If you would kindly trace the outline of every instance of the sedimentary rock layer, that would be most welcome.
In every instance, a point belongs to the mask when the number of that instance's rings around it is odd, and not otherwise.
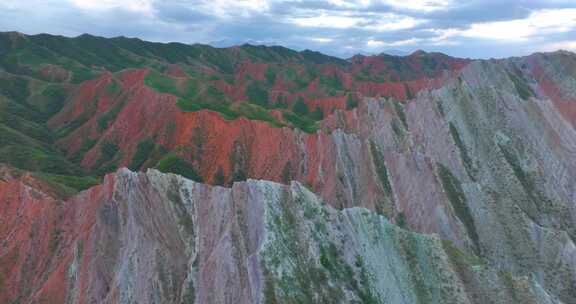
[[[3,174],[0,189],[3,215],[0,236],[4,241],[0,263],[4,285],[0,293],[0,301],[7,303],[354,303],[557,303],[534,278],[496,271],[473,254],[462,252],[450,243],[437,237],[413,233],[395,226],[382,216],[363,208],[336,210],[326,205],[314,194],[297,182],[286,185],[265,181],[250,180],[236,183],[230,188],[195,183],[178,176],[151,170],[146,173],[136,173],[123,169],[106,177],[104,183],[67,200],[61,200],[33,186],[34,180],[27,175]]]
[[[576,248],[576,210],[574,198],[576,136],[571,112],[575,99],[576,58],[572,53],[558,52],[500,61],[474,61],[446,81],[441,88],[421,92],[415,99],[402,103],[389,99],[366,99],[353,111],[337,111],[322,122],[321,130],[314,134],[286,128],[276,128],[264,122],[242,119],[229,121],[212,112],[178,112],[170,95],[156,94],[135,82],[135,96],[117,121],[102,138],[120,143],[127,163],[139,140],[152,137],[189,160],[206,182],[215,183],[221,171],[223,183],[229,183],[235,175],[287,183],[297,180],[308,186],[329,204],[337,208],[360,206],[379,212],[395,223],[421,233],[436,233],[443,239],[453,241],[459,248],[473,251],[496,267],[524,275],[534,274],[541,285],[567,303],[576,302]],[[96,148],[83,160],[86,165],[99,158]],[[62,145],[73,147],[78,135],[62,140]]]

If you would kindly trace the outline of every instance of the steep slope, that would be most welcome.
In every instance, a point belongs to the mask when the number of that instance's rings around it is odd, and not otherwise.
[[[463,303],[558,303],[533,280],[496,271],[474,256],[462,252],[439,238],[405,231],[391,224],[383,217],[359,208],[338,211],[326,206],[312,193],[296,181],[289,186],[263,181],[251,180],[234,184],[232,188],[212,187],[155,171],[140,173],[121,170],[106,177],[104,183],[66,201],[59,200],[47,193],[29,186],[29,181],[16,176],[4,175],[0,185],[3,214],[19,217],[5,217],[0,230],[0,237],[6,241],[0,261],[2,277],[0,295],[2,302],[77,303],[180,303],[184,302],[207,303]]]
[[[525,57],[473,62],[421,51],[406,57],[385,56],[357,57],[344,61],[311,52],[296,52],[282,48],[244,46],[224,49],[176,44],[157,44],[123,38],[24,36],[12,33],[0,35],[1,78],[0,111],[0,160],[28,170],[59,174],[35,174],[29,193],[44,192],[46,182],[60,184],[59,197],[67,197],[98,182],[88,177],[79,182],[64,175],[104,174],[125,166],[141,172],[153,167],[209,184],[231,186],[238,192],[239,182],[251,178],[291,184],[294,180],[314,191],[328,206],[363,217],[356,207],[364,207],[385,217],[381,227],[401,226],[428,245],[433,234],[466,254],[457,255],[468,262],[529,279],[511,284],[531,289],[544,301],[549,296],[565,303],[576,303],[576,208],[574,197],[576,130],[576,55],[568,52],[540,53]],[[280,302],[333,294],[348,301],[390,297],[394,300],[432,302],[445,296],[437,291],[438,276],[395,286],[406,293],[402,296],[378,287],[365,291],[353,255],[369,258],[357,252],[359,239],[372,236],[321,230],[321,226],[343,226],[342,222],[331,220],[314,228],[293,223],[297,239],[318,234],[317,249],[326,247],[325,239],[355,240],[336,248],[349,252],[335,263],[352,266],[356,283],[339,280],[351,274],[295,271],[287,280],[281,279],[287,266],[269,269],[277,282],[272,294]],[[496,274],[478,277],[467,268],[462,280],[470,301],[470,295],[491,294],[508,283]],[[320,287],[341,286],[345,294],[323,289],[315,296],[294,277],[300,274],[315,281],[331,275],[333,283]],[[366,254],[381,258],[386,235],[406,234],[405,230],[378,228],[380,238]],[[18,264],[12,271],[32,269],[43,272],[55,254],[40,250],[37,264]],[[48,203],[24,207],[52,215],[63,200],[48,194]],[[501,298],[487,295],[483,302],[525,302],[508,294]],[[235,243],[219,249],[226,254],[254,247]],[[246,286],[231,289],[250,300],[256,292]],[[97,297],[119,298],[98,284]],[[32,246],[47,246],[49,236],[42,233]],[[85,79],[73,80],[81,67],[91,72]],[[425,264],[420,272],[442,273],[436,267]],[[376,282],[392,273],[391,267],[372,278]],[[244,272],[221,270],[226,275],[247,277]],[[14,194],[10,185],[5,191],[9,202]],[[102,271],[102,279],[111,282],[111,273]],[[140,199],[148,202],[156,196],[146,193]],[[312,259],[307,255],[294,263],[299,265]],[[182,296],[181,289],[174,289],[170,296]],[[289,225],[281,224],[281,231],[291,231]],[[261,224],[247,224],[246,229],[255,229]],[[308,252],[294,247],[285,252]],[[19,239],[30,233],[28,224]],[[15,240],[6,234],[7,247]],[[20,157],[19,149],[31,150]],[[281,216],[290,222],[291,214]],[[102,259],[113,257],[104,252]]]
[[[572,152],[576,135],[566,112],[559,105],[570,105],[573,88],[575,55],[567,53],[543,54],[507,61],[480,61],[471,63],[439,89],[421,93],[412,101],[402,104],[390,99],[366,99],[353,111],[337,111],[322,122],[321,131],[311,134],[296,130],[275,127],[263,122],[242,119],[230,121],[210,112],[183,113],[176,109],[174,96],[153,93],[143,86],[136,85],[137,98],[129,99],[128,112],[120,111],[118,122],[102,138],[117,145],[119,151],[137,151],[142,142],[149,138],[187,161],[198,178],[216,184],[226,184],[249,177],[288,183],[295,179],[308,185],[331,205],[340,208],[363,206],[383,214],[394,222],[421,233],[437,233],[442,239],[451,240],[460,248],[474,251],[493,265],[521,274],[537,273],[539,283],[569,304],[575,300],[575,208],[572,200],[575,157]],[[101,158],[101,148],[89,151],[83,161],[88,167]],[[134,155],[114,155],[119,165],[133,164]],[[563,79],[552,95],[546,81],[553,77]],[[64,146],[79,147],[71,138],[62,142]],[[541,72],[543,66],[547,68],[548,74]]]
[[[76,175],[89,174],[101,175],[114,170],[118,164],[113,163],[114,143],[100,140],[118,116],[130,98],[156,99],[157,94],[143,88],[175,97],[177,109],[170,105],[172,111],[182,112],[215,111],[228,120],[243,118],[266,122],[272,126],[296,128],[312,133],[318,129],[319,121],[337,109],[353,109],[364,96],[393,96],[399,99],[409,99],[422,89],[440,86],[447,75],[462,68],[469,61],[435,53],[417,53],[404,57],[387,56],[356,57],[348,61],[309,51],[298,52],[281,47],[270,47],[246,45],[222,49],[201,45],[189,45],[178,43],[161,44],[121,37],[109,39],[87,35],[71,38],[44,34],[30,36],[12,32],[0,33],[0,104],[2,129],[13,135],[6,139],[6,146],[0,153],[0,160],[27,170]],[[97,142],[106,143],[105,147],[98,145],[95,150],[106,149],[106,159],[83,161],[84,171],[74,167]],[[54,141],[70,136],[75,143],[70,148],[68,140],[61,140],[59,145],[53,145]],[[150,138],[146,138],[143,146],[150,147]],[[139,168],[143,161],[134,163],[133,168]],[[67,160],[59,152],[67,150]],[[156,151],[161,156],[170,151]],[[88,131],[91,135],[88,141],[85,136]]]

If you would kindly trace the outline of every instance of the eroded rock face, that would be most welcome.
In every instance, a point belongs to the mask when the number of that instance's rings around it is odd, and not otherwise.
[[[150,170],[146,173],[135,173],[124,169],[107,176],[104,183],[65,201],[30,187],[30,183],[22,177],[5,176],[0,184],[3,211],[1,237],[4,241],[0,263],[3,270],[1,302],[41,303],[330,303],[559,303],[532,277],[514,275],[494,269],[472,254],[467,254],[435,236],[426,236],[401,229],[375,213],[363,208],[336,210],[322,203],[318,197],[295,181],[288,186],[266,181],[251,180],[234,184],[232,188],[216,187],[195,183],[178,176]],[[48,240],[36,233],[58,235],[51,244],[35,244],[40,240]],[[30,212],[41,207],[51,212]]]
[[[124,154],[123,164],[127,163],[138,141],[153,134],[158,141],[189,159],[208,183],[213,183],[220,168],[228,181],[235,172],[242,172],[244,176],[286,183],[296,180],[308,186],[328,204],[339,209],[361,206],[380,213],[394,223],[424,234],[436,234],[442,239],[452,241],[458,248],[474,252],[493,266],[520,275],[533,275],[543,288],[566,303],[576,303],[576,210],[574,196],[576,134],[573,125],[572,109],[576,90],[576,57],[572,53],[559,52],[499,61],[476,61],[469,64],[437,89],[422,92],[412,100],[402,104],[390,99],[367,99],[352,111],[337,111],[322,122],[321,131],[311,134],[286,128],[275,128],[264,122],[242,119],[227,121],[214,112],[183,113],[176,110],[173,97],[155,93],[139,85],[142,75],[132,75],[135,98],[129,99],[127,109],[102,138],[112,140],[118,137]],[[98,150],[88,152],[83,163],[90,165],[98,159]],[[62,140],[65,145],[78,136]]]
[[[228,120],[212,111],[182,112],[174,95],[160,93],[145,85],[146,69],[118,69],[77,85],[68,84],[61,93],[69,97],[45,117],[58,147],[66,151],[67,161],[79,163],[84,169],[99,174],[133,164],[142,142],[155,147],[134,168],[144,170],[155,165],[169,152],[184,158],[207,184],[232,186],[227,188],[199,184],[153,171],[138,174],[123,170],[107,177],[104,184],[68,199],[31,174],[0,169],[0,302],[95,303],[175,303],[196,301],[201,303],[308,302],[493,303],[576,303],[576,213],[574,181],[576,177],[576,56],[568,51],[501,60],[473,61],[445,58],[432,69],[418,52],[404,59],[400,69],[390,69],[392,57],[353,57],[349,72],[326,65],[321,71],[338,75],[344,88],[368,97],[356,109],[346,111],[347,95],[306,99],[310,108],[319,106],[326,116],[316,133],[306,133],[296,128],[278,128],[261,120],[242,118]],[[46,139],[39,124],[31,129],[16,122],[3,143],[31,149],[18,162],[36,162],[44,145],[17,134],[28,130],[38,139]],[[238,70],[240,78],[266,80],[267,64],[245,62]],[[245,99],[245,86],[218,79],[213,84],[237,101]],[[77,73],[46,65],[39,74],[43,80],[66,81]],[[178,78],[185,76],[181,66],[169,65],[166,74]],[[31,90],[32,100],[44,105],[57,90],[41,98]],[[276,80],[272,91],[289,91],[288,85]],[[304,89],[310,94],[319,90],[316,79]],[[12,96],[0,98],[3,110],[8,109]],[[387,76],[377,81],[356,80],[378,75]],[[8,40],[23,41],[23,35],[11,34]],[[282,114],[276,109],[270,114],[282,121]],[[239,182],[248,178],[270,180]]]

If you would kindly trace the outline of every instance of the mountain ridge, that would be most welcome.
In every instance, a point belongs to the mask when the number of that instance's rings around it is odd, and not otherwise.
[[[468,256],[451,245],[433,236],[418,235],[389,224],[385,218],[358,207],[337,211],[323,206],[313,194],[296,181],[287,186],[264,181],[250,180],[235,183],[232,188],[210,187],[192,182],[175,175],[149,170],[145,173],[135,173],[122,169],[107,176],[103,184],[72,197],[57,214],[50,214],[50,219],[64,217],[60,222],[37,224],[39,214],[25,214],[23,219],[29,228],[16,224],[19,235],[32,227],[39,227],[33,239],[41,238],[43,234],[54,235],[49,243],[41,243],[25,263],[41,272],[29,283],[21,282],[2,295],[3,300],[74,302],[100,301],[126,303],[135,301],[139,303],[191,301],[202,303],[226,302],[249,303],[285,302],[308,300],[311,295],[318,301],[337,301],[344,297],[346,301],[411,303],[430,300],[439,302],[452,301],[467,303],[473,296],[479,301],[529,301],[533,303],[553,303],[553,299],[534,281],[526,277],[515,277],[495,271],[474,256]],[[0,263],[2,270],[11,269],[3,279],[16,282],[11,276],[26,276],[17,269],[24,259],[13,254],[31,245],[25,239],[12,241],[6,253],[12,264]],[[228,238],[237,238],[248,247],[239,257],[221,247],[226,245]],[[417,279],[419,267],[431,267],[437,271],[436,279],[449,280],[442,283]],[[293,235],[289,229],[296,219],[310,225],[324,225],[323,231],[308,228]],[[299,239],[314,243],[312,248],[298,252],[284,245]],[[45,249],[57,252],[59,259],[50,260],[46,266],[38,263]],[[339,234],[342,239],[353,239],[348,234],[358,237],[361,246],[352,247],[338,241]],[[87,281],[101,282],[108,291],[103,293],[96,288],[83,289]],[[488,280],[509,281],[512,286],[506,289],[488,284]],[[152,195],[157,198],[147,202],[155,210],[154,214],[144,211],[146,203],[140,199]],[[388,258],[384,265],[370,255],[383,250]],[[219,230],[209,230],[227,217],[232,224]],[[13,199],[10,205],[27,210],[26,200]],[[35,193],[46,207],[55,203],[40,193]],[[97,262],[114,256],[113,269]],[[8,178],[0,183],[0,188],[18,186]],[[412,256],[427,253],[431,257],[415,262]],[[382,280],[391,270],[398,277],[392,281]],[[72,234],[68,227],[83,227],[79,234]],[[405,251],[396,252],[387,249],[405,245]],[[459,281],[463,277],[474,277],[479,282]],[[101,254],[91,252],[92,245],[103,249]],[[385,244],[374,243],[373,238],[386,238]],[[113,232],[125,235],[117,241]],[[298,269],[299,263],[306,263],[308,268]],[[85,210],[75,210],[81,201]],[[153,254],[145,254],[145,248],[152,248]],[[251,193],[251,200],[244,196],[239,193]],[[312,284],[314,288],[307,290],[304,284]],[[243,281],[242,276],[249,276],[251,280]],[[212,208],[211,204],[219,204],[219,209]],[[373,224],[377,232],[369,232]],[[201,201],[197,196],[206,193]],[[291,268],[291,259],[297,268]],[[99,272],[109,275],[100,277]]]
[[[174,223],[161,234],[176,250],[159,249],[160,255],[144,257],[154,268],[138,268],[166,288],[153,296],[175,303],[187,294],[201,302],[232,302],[274,299],[278,302],[332,300],[382,303],[390,297],[399,303],[512,303],[576,303],[576,245],[576,209],[573,198],[576,166],[576,54],[563,51],[497,60],[467,60],[431,53],[403,57],[387,56],[357,57],[342,66],[308,53],[306,60],[300,53],[263,47],[232,48],[225,53],[202,51],[191,54],[160,44],[125,45],[141,54],[106,47],[111,39],[86,37],[72,41],[37,37],[37,43],[3,49],[0,39],[0,126],[0,160],[28,172],[0,182],[4,218],[11,219],[17,205],[21,213],[40,215],[78,208],[61,217],[69,222],[85,219],[111,229],[120,225],[114,208],[153,203],[162,218],[138,208],[136,226],[123,226],[126,232],[147,231],[149,223]],[[125,269],[96,278],[71,252],[80,250],[96,258],[98,253],[66,238],[86,231],[87,223],[62,227],[45,220],[46,232],[39,235],[23,227],[17,244],[44,244],[32,263],[50,280],[22,281],[25,266],[11,268],[9,280],[0,280],[0,292],[17,286],[36,289],[34,296],[54,294],[55,299],[80,303],[96,299],[112,302],[153,301],[115,278]],[[187,200],[214,192],[239,198],[236,202],[213,198],[211,212],[241,212],[229,217],[208,217],[221,224],[227,220],[240,226],[213,251],[226,257],[231,252],[248,253],[261,239],[261,225],[250,221],[269,201],[279,219],[274,234],[283,244],[295,239],[313,244],[315,249],[277,247],[288,252],[305,252],[292,264],[310,266],[292,268],[271,258],[255,273],[234,262],[236,273],[213,259],[206,262],[219,270],[197,272],[183,246],[189,239],[178,240],[186,227],[201,227],[202,217],[174,218],[184,211],[178,202],[185,202],[186,212],[193,215]],[[120,238],[96,234],[119,264],[129,266],[134,257],[149,252],[131,243],[135,256],[119,249]],[[200,279],[239,274],[231,294],[212,293],[218,282]],[[335,255],[326,239],[349,241],[374,237],[369,243],[337,246]],[[303,202],[318,201],[313,210],[332,215],[309,222],[304,216],[311,205]],[[157,173],[153,168],[198,182],[191,188],[171,184],[183,178]],[[293,200],[277,193],[294,186],[307,194]],[[389,255],[405,262],[382,269],[377,262]],[[15,242],[10,238],[11,255],[0,255],[0,265],[13,265]],[[429,266],[448,276],[448,287],[429,275]],[[397,283],[404,295],[387,289],[381,278]],[[369,279],[361,273],[365,262],[378,271]],[[60,197],[40,203],[51,188]],[[428,252],[449,264],[426,261]],[[291,268],[290,280],[283,280],[281,272]],[[480,264],[490,266],[488,272],[475,272]],[[87,293],[81,292],[88,282],[80,278],[92,277]],[[18,176],[34,182],[24,185],[17,183]],[[389,251],[378,247],[390,238]],[[0,234],[12,231],[9,225],[0,227]],[[169,263],[163,255],[174,257],[177,267]],[[242,189],[244,179],[256,188]],[[332,283],[309,286],[304,281]],[[328,287],[340,285],[343,295]],[[150,173],[131,173],[122,167]],[[126,182],[111,183],[117,175]],[[64,250],[69,258],[58,260]],[[169,273],[174,279],[158,278]],[[97,212],[90,208],[107,205]],[[356,266],[355,255],[363,257]],[[391,274],[403,277],[395,282]]]

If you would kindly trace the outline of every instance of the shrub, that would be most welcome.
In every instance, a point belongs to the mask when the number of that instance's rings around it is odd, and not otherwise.
[[[118,151],[118,147],[117,145],[113,143],[108,141],[104,141],[101,145],[101,157],[104,161],[108,161],[114,158],[114,157]]]
[[[113,105],[111,109],[110,109],[98,118],[98,128],[99,132],[101,132],[106,129],[107,129],[110,123],[116,120],[116,118],[122,109],[124,105],[124,101],[118,101]]]
[[[407,130],[408,127],[407,120],[404,109],[404,105],[397,101],[392,101],[393,105],[394,105],[395,111],[402,123]]]
[[[2,89],[1,93],[7,97],[19,103],[25,103],[29,95],[28,86],[28,82],[25,78],[11,77],[9,78],[0,78],[0,87]]]
[[[224,172],[222,168],[223,167],[218,167],[217,171],[215,173],[213,181],[214,185],[223,186],[226,184]]]
[[[67,92],[65,88],[59,85],[49,85],[42,91],[41,95],[47,99],[46,103],[44,107],[45,119],[46,119],[57,113],[57,112],[61,110],[67,97]]]
[[[258,82],[252,82],[246,89],[246,96],[250,102],[266,108],[269,107],[269,98],[268,93],[262,85]]]
[[[154,149],[155,145],[151,140],[143,140],[138,143],[137,150],[134,155],[128,167],[131,170],[138,170],[144,163],[148,158],[153,149]]]
[[[324,114],[320,106],[316,106],[315,111],[311,113],[310,113],[309,117],[315,120],[322,120],[324,118]]]
[[[308,105],[307,105],[302,97],[298,97],[298,98],[293,107],[293,111],[295,114],[302,115],[308,115],[309,112]]]
[[[63,185],[70,188],[74,189],[78,191],[84,190],[94,186],[100,184],[100,180],[96,178],[88,176],[83,177],[81,176],[56,175],[56,174],[42,174],[42,177],[47,181]]]
[[[509,77],[513,83],[517,91],[519,96],[524,100],[528,100],[530,97],[534,95],[534,94],[531,88],[526,84],[524,80],[520,78],[513,74],[509,73]]]
[[[276,77],[276,72],[270,67],[269,66],[265,73],[265,75],[268,85],[272,85],[275,83]]]
[[[320,78],[320,84],[329,89],[339,91],[344,89],[343,85],[340,78],[335,74],[331,75],[321,75]]]
[[[172,153],[169,153],[157,163],[156,168],[160,171],[164,173],[172,173],[177,174],[194,181],[199,182],[203,182],[203,178],[197,173],[191,163],[176,155]]]
[[[348,93],[347,98],[346,105],[346,109],[349,110],[350,110],[357,107],[358,106],[358,102],[354,96],[350,93]]]
[[[162,93],[167,93],[172,94],[178,96],[179,94],[175,84],[175,80],[172,78],[161,74],[155,71],[150,71],[144,79],[144,84]]]
[[[282,127],[283,125],[275,119],[275,117],[270,114],[269,111],[257,105],[244,102],[241,102],[236,109],[236,112],[240,115],[252,120],[259,120],[267,122],[275,127]]]
[[[308,133],[313,133],[317,131],[318,127],[315,121],[312,120],[307,117],[303,116],[300,116],[288,111],[284,111],[283,113],[283,117],[284,119],[292,124],[292,126],[300,129]]]
[[[480,250],[479,238],[475,226],[474,219],[467,204],[467,201],[458,179],[451,173],[449,169],[441,164],[437,164],[439,177],[445,192],[454,210],[456,215],[464,225],[477,250]]]

